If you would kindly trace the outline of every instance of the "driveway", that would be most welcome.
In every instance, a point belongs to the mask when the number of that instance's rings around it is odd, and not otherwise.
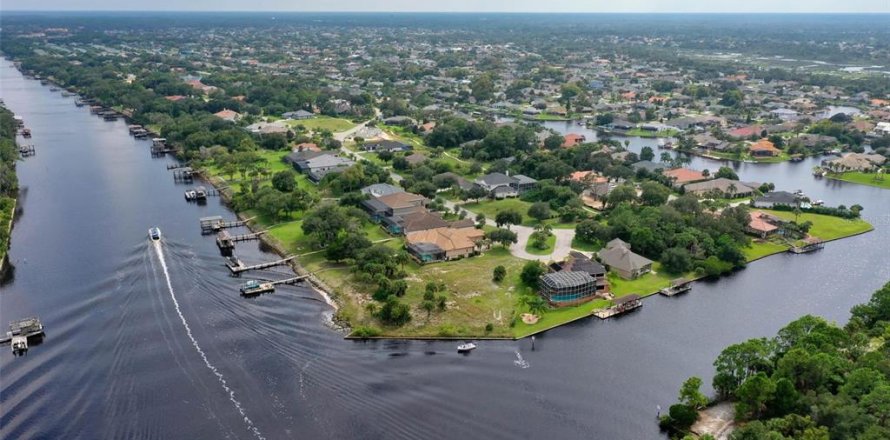
[[[528,253],[525,248],[531,236],[534,231],[533,227],[518,225],[511,225],[509,229],[517,234],[517,243],[512,244],[509,249],[512,255],[527,260],[550,261],[562,261],[567,257],[572,249],[571,245],[575,235],[575,229],[553,229],[552,232],[556,238],[553,253],[545,255],[536,255]],[[454,208],[456,204],[450,200],[445,200],[445,206],[453,212]],[[486,224],[493,227],[498,227],[493,219],[486,218]],[[469,213],[468,218],[475,218],[476,214],[462,207],[461,208]]]

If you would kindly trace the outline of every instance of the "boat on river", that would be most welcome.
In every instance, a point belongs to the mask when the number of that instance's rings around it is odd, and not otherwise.
[[[9,324],[9,330],[4,338],[0,342],[11,342],[13,353],[17,355],[24,354],[28,349],[28,339],[35,338],[44,335],[44,328],[38,317],[32,317],[21,320],[13,321]]]
[[[477,347],[474,343],[470,342],[464,344],[460,344],[457,348],[458,353],[467,353],[477,348]]]
[[[159,241],[161,238],[161,232],[159,228],[157,227],[153,227],[149,229],[149,236],[152,241]]]
[[[268,282],[263,282],[256,280],[250,280],[240,286],[240,290],[241,294],[247,296],[261,294],[259,293],[271,292],[275,290],[275,286],[274,283]]]

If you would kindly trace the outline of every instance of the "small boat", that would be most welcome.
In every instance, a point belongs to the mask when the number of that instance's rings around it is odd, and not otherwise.
[[[161,238],[161,232],[159,228],[155,227],[149,229],[149,236],[152,241],[159,241]]]
[[[34,337],[42,337],[44,334],[44,328],[38,317],[33,317],[20,320],[9,323],[9,329],[3,342],[11,342],[13,353],[17,355],[24,354],[28,349],[28,339]]]
[[[23,128],[22,131],[22,137],[26,138],[30,138],[32,136],[31,131],[31,130],[27,128]]]
[[[250,280],[240,286],[240,290],[241,294],[247,296],[252,295],[256,295],[262,293],[274,291],[275,287],[273,283],[267,282],[262,282],[255,280]]]
[[[187,201],[191,201],[196,199],[197,195],[195,190],[189,190],[185,191],[184,196]]]
[[[817,200],[813,202],[812,201],[812,205],[816,206],[820,206],[824,205],[824,201],[820,199],[821,200]]]
[[[459,353],[466,353],[471,351],[477,348],[477,347],[474,343],[470,342],[467,343],[463,344],[462,344],[457,347],[458,354]]]

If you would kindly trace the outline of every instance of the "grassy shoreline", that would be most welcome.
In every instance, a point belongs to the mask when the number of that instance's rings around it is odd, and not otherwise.
[[[345,336],[357,339],[440,339],[444,340],[485,339],[517,340],[589,317],[597,310],[610,306],[610,300],[596,300],[574,307],[548,310],[535,324],[527,325],[517,318],[528,311],[522,298],[536,294],[520,282],[519,274],[525,261],[511,255],[508,249],[496,246],[477,257],[427,265],[411,262],[403,268],[408,274],[409,290],[401,300],[410,306],[414,320],[403,327],[383,327],[368,315],[366,307],[371,301],[368,287],[356,282],[348,265],[328,262],[322,254],[309,248],[302,233],[300,213],[287,221],[277,224],[258,216],[251,228],[255,230],[269,229],[265,242],[280,255],[296,254],[301,255],[292,267],[298,274],[312,274],[310,281],[336,310],[335,321],[342,322],[352,329],[373,330],[368,334]],[[813,220],[812,234],[829,241],[864,233],[874,229],[867,222],[807,213],[801,215],[800,221]],[[618,297],[634,293],[644,297],[655,295],[677,277],[663,272],[657,262],[652,272],[636,280],[623,280],[609,274],[613,293]],[[425,285],[429,280],[446,286],[449,306],[444,312],[425,313],[420,307]],[[744,253],[749,262],[787,251],[790,245],[772,241],[754,242]],[[364,227],[369,238],[396,247],[403,245],[403,238],[386,235],[378,225],[369,224]],[[484,203],[479,208],[493,216],[499,209],[512,208],[525,212],[526,202],[512,200]],[[507,277],[500,283],[491,282],[492,270],[499,265],[507,267]],[[207,169],[209,179],[216,187],[224,184],[216,169]],[[781,217],[793,220],[793,212],[767,211]],[[276,162],[278,153],[263,155],[268,162]],[[692,280],[704,277],[690,272],[684,277]],[[252,217],[252,212],[236,213],[241,218]]]
[[[885,189],[890,189],[890,179],[887,179],[886,175],[882,176],[882,180],[878,180],[876,173],[850,172],[839,174],[833,174],[831,173],[826,176],[831,179],[857,184],[870,186]]]

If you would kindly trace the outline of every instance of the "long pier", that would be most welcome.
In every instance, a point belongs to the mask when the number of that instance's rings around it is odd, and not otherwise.
[[[235,257],[228,257],[226,264],[233,275],[237,276],[244,272],[255,270],[259,270],[284,265],[297,258],[296,254],[279,260],[257,264],[249,266],[243,265],[245,264]]]

